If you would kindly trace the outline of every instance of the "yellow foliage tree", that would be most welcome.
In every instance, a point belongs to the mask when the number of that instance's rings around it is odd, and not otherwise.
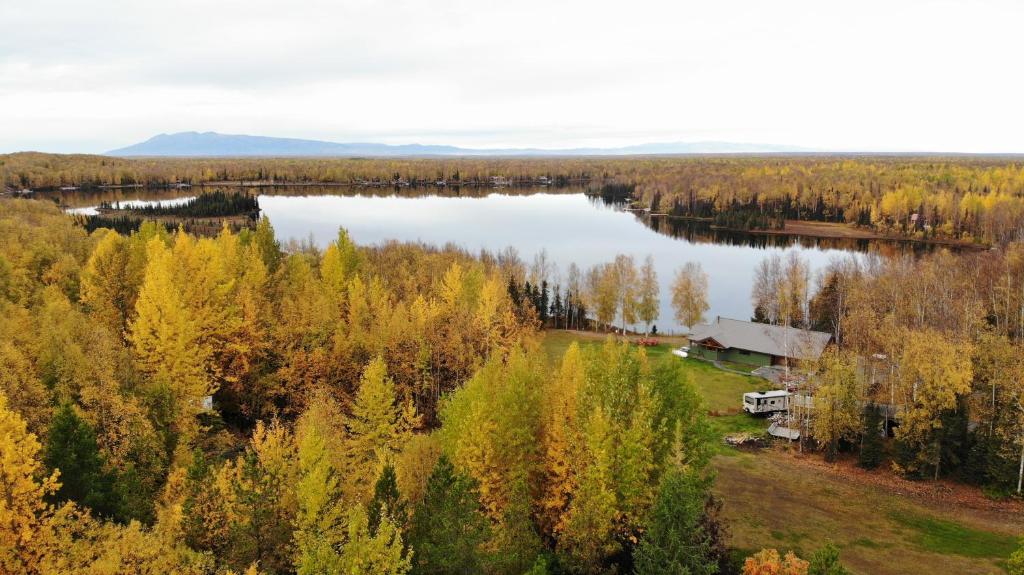
[[[372,494],[373,484],[383,464],[402,448],[408,441],[419,421],[411,401],[401,402],[397,398],[394,382],[389,376],[383,358],[378,356],[367,365],[363,372],[349,418],[346,422],[346,452],[349,458],[348,477],[351,492],[359,501],[366,502]]]
[[[588,573],[597,573],[604,558],[620,550],[615,538],[615,523],[619,513],[616,503],[615,482],[613,477],[614,451],[611,423],[600,408],[596,408],[590,415],[586,425],[584,441],[585,446],[584,455],[586,462],[578,480],[579,484],[565,519],[564,532],[559,541],[560,548],[570,556],[577,571]]]
[[[900,424],[896,429],[896,438],[918,448],[921,460],[933,466],[935,477],[939,475],[942,451],[935,433],[942,425],[940,416],[943,411],[956,408],[959,398],[970,392],[973,373],[971,359],[971,347],[967,344],[959,344],[949,340],[938,331],[907,331],[898,370],[898,386],[902,408]]]
[[[296,569],[300,575],[336,572],[340,570],[340,549],[345,537],[345,513],[343,502],[341,470],[336,460],[339,449],[337,432],[341,416],[340,407],[326,394],[318,393],[309,402],[296,427],[298,479],[295,485],[297,508],[295,521]]]
[[[578,394],[584,384],[585,367],[578,344],[574,341],[563,356],[561,366],[547,387],[545,394],[546,401],[542,405],[542,435],[543,478],[539,503],[541,527],[546,534],[554,535],[563,531],[568,506],[577,483],[576,473],[580,451]]]
[[[135,302],[142,277],[144,263],[129,246],[129,242],[122,236],[114,232],[109,232],[104,234],[97,244],[81,274],[81,301],[100,322],[122,337],[126,335],[130,317],[135,307]]]
[[[764,549],[745,560],[742,572],[743,575],[808,575],[809,562],[799,558],[792,552],[787,552],[783,558],[776,549]]]
[[[26,423],[20,416],[9,409],[5,395],[0,394],[0,571],[7,573],[36,573],[47,552],[49,543],[48,524],[53,512],[52,508],[44,502],[44,498],[58,490],[58,471],[46,475],[37,455],[41,447],[35,436],[27,431]]]
[[[136,305],[136,318],[132,325],[130,337],[140,367],[151,380],[150,385],[155,388],[165,390],[173,400],[174,414],[174,429],[183,444],[190,442],[199,431],[195,416],[202,410],[202,398],[213,393],[213,383],[206,369],[212,351],[200,343],[200,327],[190,312],[175,281],[175,255],[158,238],[149,242],[148,261],[145,276]]]

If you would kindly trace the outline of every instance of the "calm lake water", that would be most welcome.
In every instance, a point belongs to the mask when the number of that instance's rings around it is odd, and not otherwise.
[[[795,250],[810,263],[813,275],[833,258],[877,248],[898,251],[909,248],[877,242],[815,239],[716,232],[678,220],[651,219],[581,193],[477,190],[428,196],[408,189],[397,195],[388,190],[353,191],[344,189],[280,189],[261,191],[258,202],[282,241],[311,239],[322,248],[335,238],[339,227],[345,227],[356,242],[367,246],[393,240],[422,242],[435,245],[454,244],[474,253],[484,248],[494,253],[513,245],[527,264],[544,248],[563,280],[570,263],[575,262],[582,269],[611,260],[619,253],[632,255],[639,265],[648,254],[654,258],[661,287],[661,314],[656,324],[661,333],[685,330],[673,318],[668,287],[676,269],[689,261],[699,262],[709,277],[710,318],[721,316],[747,320],[753,313],[750,294],[755,266],[767,255]],[[139,190],[99,199],[137,205],[186,201],[191,194]],[[88,215],[99,202],[95,195],[66,195],[62,199],[67,209]]]
[[[668,286],[677,268],[689,261],[699,262],[709,277],[710,319],[718,315],[746,320],[753,314],[750,294],[755,266],[769,254],[796,250],[810,262],[813,272],[850,250],[803,246],[789,238],[743,242],[711,237],[709,241],[672,237],[651,229],[638,215],[592,199],[581,193],[540,193],[529,195],[493,193],[482,197],[418,197],[343,195],[291,196],[261,195],[258,202],[282,240],[311,238],[322,247],[335,238],[339,226],[345,227],[358,244],[378,244],[389,240],[416,241],[437,245],[452,243],[473,252],[485,249],[496,252],[513,245],[527,264],[544,248],[563,279],[572,261],[582,269],[611,260],[619,253],[633,255],[639,265],[647,255],[653,255],[661,287],[661,314],[656,324],[661,332],[683,330],[673,318]],[[771,246],[766,243],[793,244],[788,247]]]

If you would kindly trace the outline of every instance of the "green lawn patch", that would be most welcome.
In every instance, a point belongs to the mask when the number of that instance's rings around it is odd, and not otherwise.
[[[694,359],[684,359],[673,356],[669,356],[684,365],[684,371],[692,377],[693,382],[704,397],[708,408],[713,413],[735,413],[740,411],[742,407],[742,395],[747,392],[768,389],[772,388],[766,380],[752,376],[747,376],[729,372],[722,370],[707,362]]]
[[[1016,537],[1008,535],[973,529],[955,522],[903,511],[890,513],[890,518],[898,524],[913,531],[912,542],[923,549],[942,554],[981,558],[1006,558],[1017,549],[1018,542]]]
[[[857,546],[866,548],[871,549],[880,549],[885,547],[889,547],[889,545],[884,545],[870,538],[865,537],[861,537],[850,542],[850,546]]]

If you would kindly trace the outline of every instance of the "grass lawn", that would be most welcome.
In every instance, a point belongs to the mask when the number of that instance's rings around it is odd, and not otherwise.
[[[949,521],[907,512],[899,513],[894,512],[890,518],[911,534],[911,541],[920,548],[939,553],[981,558],[992,557],[1006,557],[1017,549],[1017,540],[1013,537],[967,527],[954,521]]]
[[[854,573],[885,575],[908,574],[977,574],[1004,573],[1005,558],[1017,547],[1017,537],[1024,535],[1024,517],[1018,521],[987,511],[942,502],[938,504],[901,494],[880,486],[853,481],[828,466],[809,466],[793,455],[775,448],[753,452],[721,447],[712,464],[716,473],[715,490],[724,499],[724,515],[728,522],[731,544],[740,554],[774,546],[781,551],[791,549],[805,557],[829,540],[840,546],[843,563]],[[726,372],[698,360],[680,359],[669,352],[683,342],[672,341],[647,350],[653,361],[679,361],[707,401],[711,424],[720,437],[731,432],[764,432],[766,421],[740,412],[742,393],[771,387],[760,378]],[[585,346],[599,345],[605,340],[603,335],[553,331],[546,334],[542,345],[554,362],[574,340]]]
[[[1024,520],[1014,524],[987,512],[953,505],[930,504],[880,487],[851,481],[835,471],[794,464],[794,456],[771,450],[755,453],[734,451],[728,457],[720,455],[712,461],[716,472],[715,491],[722,496],[732,547],[751,550],[768,547],[794,551],[804,557],[829,540],[839,546],[844,564],[855,573],[887,575],[906,574],[979,574],[1002,573],[1005,560],[1017,546],[1017,538],[1024,530]]]

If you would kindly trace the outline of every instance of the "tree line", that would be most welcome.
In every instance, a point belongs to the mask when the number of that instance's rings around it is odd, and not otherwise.
[[[118,203],[102,202],[98,205],[100,210],[119,211],[129,211],[144,217],[159,217],[204,218],[243,215],[250,215],[253,219],[257,219],[260,208],[257,197],[243,192],[217,190],[203,193],[182,203],[163,203],[159,202],[135,207],[128,207],[122,206]]]
[[[100,156],[23,153],[0,156],[0,179],[8,190],[114,185],[166,186],[184,182],[195,184],[233,182],[358,183],[433,182],[458,174],[460,181],[490,182],[492,176],[514,181],[593,182],[600,194],[613,199],[629,198],[653,212],[714,219],[722,226],[741,229],[777,229],[787,219],[843,223],[903,237],[954,239],[998,245],[1017,239],[1024,213],[1024,165],[1018,159],[997,157],[811,156],[722,157],[532,158],[346,159],[316,158],[169,158],[127,159]]]
[[[637,325],[643,325],[643,335],[657,334],[656,321],[660,318],[661,290],[653,258],[649,254],[638,267],[632,255],[619,254],[611,261],[594,265],[584,270],[571,262],[563,279],[556,265],[549,261],[546,249],[536,254],[530,267],[521,260],[515,250],[510,248],[496,258],[500,268],[509,278],[508,293],[522,320],[536,322],[540,327],[559,329],[616,331],[620,334]],[[702,322],[709,307],[707,277],[699,263],[687,262],[677,270],[670,288],[675,321],[685,326],[692,326]],[[495,258],[485,252],[484,259]]]
[[[752,292],[757,321],[830,332],[837,342],[820,359],[800,366],[796,393],[814,398],[811,404],[798,404],[791,417],[830,459],[845,451],[854,453],[863,467],[874,468],[887,463],[898,473],[912,477],[950,477],[1000,493],[1021,493],[1024,476],[1024,289],[1024,244],[1012,243],[1003,248],[980,253],[953,254],[943,249],[920,257],[883,258],[872,255],[836,258],[812,281],[806,262],[792,251],[787,257],[771,256],[758,267]]]

